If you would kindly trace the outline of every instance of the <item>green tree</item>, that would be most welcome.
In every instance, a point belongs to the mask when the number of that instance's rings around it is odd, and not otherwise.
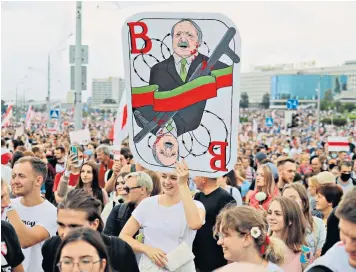
[[[334,104],[335,109],[336,107],[336,112],[341,112],[342,110],[342,103],[340,101],[336,101]]]
[[[355,108],[356,110],[356,105],[353,103],[346,103],[342,105],[342,112],[348,111],[346,112],[352,112]]]
[[[249,98],[247,93],[245,92],[244,91],[241,95],[240,102],[240,107],[243,108],[248,108],[249,104]]]
[[[265,93],[263,96],[261,106],[262,104],[263,108],[268,109],[270,106],[270,97],[269,93]]]
[[[340,93],[341,89],[339,79],[337,76],[335,80],[335,85],[334,92],[336,93]]]
[[[331,89],[327,90],[324,94],[324,96],[323,100],[329,101],[333,101],[333,93]]]

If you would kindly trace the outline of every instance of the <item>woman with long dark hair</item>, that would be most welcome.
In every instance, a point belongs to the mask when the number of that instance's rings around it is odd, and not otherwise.
[[[108,196],[106,191],[99,186],[98,169],[97,165],[93,162],[89,161],[83,164],[80,169],[80,174],[78,182],[75,187],[68,186],[68,182],[63,182],[61,179],[58,190],[61,192],[61,195],[65,195],[69,190],[76,189],[83,189],[97,199],[102,203],[102,209],[108,202]]]
[[[111,270],[108,258],[106,247],[99,233],[98,232],[88,228],[84,228],[71,231],[62,242],[56,256],[56,267],[55,272],[70,272],[75,271],[75,267],[78,267],[80,271],[103,272],[111,272]]]
[[[78,189],[83,189],[94,196],[96,198],[101,201],[102,205],[103,203],[103,208],[108,202],[108,196],[106,191],[99,186],[99,176],[98,169],[97,165],[93,162],[90,161],[83,164],[80,171],[80,175],[78,183],[75,188]]]
[[[267,219],[270,235],[272,237],[281,239],[285,243],[288,248],[284,252],[284,261],[281,267],[284,271],[302,272],[303,270],[302,264],[300,260],[302,252],[302,246],[305,245],[306,223],[302,211],[296,202],[286,197],[277,197],[272,200],[269,206],[267,213]]]
[[[284,187],[282,194],[283,197],[287,197],[297,202],[302,210],[306,223],[306,242],[312,253],[314,259],[320,257],[322,249],[326,239],[326,229],[322,219],[312,216],[309,203],[307,192],[304,186],[300,184],[296,183],[288,184]]]

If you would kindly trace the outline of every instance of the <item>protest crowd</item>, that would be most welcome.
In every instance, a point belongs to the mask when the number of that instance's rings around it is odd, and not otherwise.
[[[240,124],[238,139],[238,157],[233,170],[218,178],[192,177],[185,161],[178,162],[173,172],[157,172],[146,169],[137,162],[131,152],[128,139],[123,140],[120,147],[113,146],[113,139],[108,132],[93,123],[87,127],[92,141],[85,144],[72,143],[68,132],[74,129],[69,126],[49,135],[36,121],[31,125],[35,128],[15,136],[16,128],[9,126],[1,131],[1,231],[2,271],[50,272],[59,271],[118,271],[122,272],[149,271],[199,271],[262,271],[309,272],[324,271],[343,272],[356,271],[356,130],[353,121],[343,127],[323,126],[317,132],[315,120],[308,111],[300,112],[305,121],[297,128],[286,130],[283,125],[283,113],[274,111],[275,123],[273,127],[264,127],[264,111],[243,111],[240,116],[248,116],[246,122]],[[334,136],[348,137],[348,143],[332,143],[327,139]],[[335,145],[340,145],[335,152]]]

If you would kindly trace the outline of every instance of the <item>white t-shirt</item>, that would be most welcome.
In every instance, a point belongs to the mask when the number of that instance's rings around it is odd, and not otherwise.
[[[57,227],[57,211],[54,205],[46,200],[39,205],[31,207],[27,207],[21,204],[20,199],[21,198],[11,199],[11,204],[15,209],[19,215],[21,219],[27,227],[31,228],[35,226],[41,226],[47,230],[50,236],[56,235]],[[41,249],[44,241],[31,247],[22,250],[25,258],[23,265],[25,272],[42,272],[42,256]],[[8,221],[5,212],[2,216],[2,220]]]
[[[268,272],[283,272],[283,271],[280,267],[273,263],[269,262],[267,268]]]
[[[133,212],[132,215],[138,222],[143,230],[144,236],[144,243],[155,248],[159,248],[167,254],[174,250],[179,244],[179,238],[182,232],[183,226],[185,229],[183,239],[191,249],[197,231],[187,228],[187,223],[182,202],[170,207],[163,206],[158,203],[158,196],[154,196],[145,199],[139,204]],[[199,209],[205,209],[202,203],[198,201],[194,201]]]
[[[309,265],[305,271],[306,272],[307,272],[312,268],[319,265],[322,265],[327,267],[334,272],[355,272],[356,268],[351,266],[349,262],[349,256],[345,249],[345,247],[343,243],[342,242],[338,242],[332,247],[322,256],[314,261],[310,266]]]

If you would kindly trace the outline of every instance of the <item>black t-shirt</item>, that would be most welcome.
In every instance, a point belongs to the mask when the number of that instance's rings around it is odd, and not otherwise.
[[[103,240],[108,252],[109,256],[109,261],[113,272],[139,272],[139,270],[134,252],[133,251],[129,244],[117,237],[111,236],[110,237],[103,234],[101,234]],[[60,247],[61,241],[60,236],[53,236],[45,242],[42,248],[42,254],[43,258],[42,265],[44,272],[53,272],[55,267],[55,260],[57,253],[58,248]]]
[[[227,262],[224,258],[222,248],[221,246],[217,245],[217,241],[213,238],[213,228],[216,222],[216,218],[220,212],[228,203],[237,203],[232,196],[222,188],[219,188],[214,191],[208,195],[205,195],[201,192],[197,193],[194,198],[195,200],[199,201],[204,205],[206,212],[206,216],[205,223],[197,232],[195,239],[193,243],[193,252],[195,256],[195,260],[194,258],[196,268],[203,271],[212,271],[223,266],[227,264]]]
[[[1,272],[11,272],[13,267],[14,268],[21,264],[24,260],[24,256],[22,252],[19,240],[15,231],[11,224],[2,220],[1,223],[1,255],[2,253],[1,262]]]

